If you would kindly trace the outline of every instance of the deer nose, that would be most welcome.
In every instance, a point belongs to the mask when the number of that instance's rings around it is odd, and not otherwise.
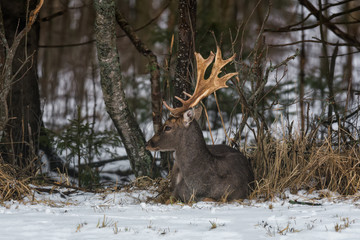
[[[149,140],[150,141],[146,142],[145,146],[147,150],[151,150],[150,149],[152,146],[152,142]]]

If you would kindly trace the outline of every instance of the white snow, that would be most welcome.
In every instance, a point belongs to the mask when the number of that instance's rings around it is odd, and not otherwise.
[[[0,239],[47,239],[135,239],[139,240],[146,239],[257,239],[360,239],[360,198],[345,199],[330,193],[334,197],[318,199],[319,194],[307,194],[303,192],[296,195],[285,193],[285,199],[277,199],[265,202],[248,201],[241,203],[221,204],[217,203],[201,202],[191,205],[177,204],[165,205],[146,202],[146,196],[152,195],[146,191],[119,192],[104,194],[85,193],[79,192],[68,195],[66,189],[57,189],[62,193],[38,193],[34,195],[36,201],[29,200],[5,202],[0,208]],[[292,204],[288,200],[294,200],[321,203],[321,206],[315,206]],[[341,230],[335,231],[336,226]]]

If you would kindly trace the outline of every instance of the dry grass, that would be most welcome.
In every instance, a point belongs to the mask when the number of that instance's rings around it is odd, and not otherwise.
[[[159,203],[167,203],[165,204],[171,203],[171,195],[170,182],[170,178],[162,178],[152,179],[146,176],[142,177],[139,177],[134,180],[131,185],[126,186],[127,190],[127,191],[138,190],[146,190],[152,193],[153,195],[152,197],[148,197],[147,201]]]
[[[345,217],[347,218],[340,218],[340,219],[342,223],[336,223],[334,227],[334,228],[336,232],[340,232],[345,229],[349,227],[351,223],[352,224],[355,223],[355,220],[351,220],[350,222],[349,218]]]
[[[266,138],[259,144],[257,149],[251,153],[250,157],[252,160],[256,180],[254,190],[251,197],[263,197],[267,199],[271,198],[282,193],[285,189],[289,189],[293,192],[303,189],[310,191],[314,190],[327,189],[345,195],[351,195],[360,190],[360,148],[358,144],[338,146],[333,146],[330,140],[326,139],[320,144],[306,136],[304,138],[298,134],[294,136],[287,136],[283,135],[281,139]]]
[[[27,177],[21,177],[21,176],[17,170],[11,165],[7,164],[0,164],[0,202],[2,202],[7,201],[12,199],[16,200],[20,200],[25,196],[30,196],[31,194],[31,190],[29,186],[28,187],[29,178]]]

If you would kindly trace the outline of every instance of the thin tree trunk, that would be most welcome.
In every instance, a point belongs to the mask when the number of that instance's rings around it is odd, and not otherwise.
[[[321,99],[325,99],[325,94],[326,82],[328,79],[329,71],[328,50],[328,49],[325,43],[327,40],[328,35],[323,23],[324,21],[324,15],[320,13],[319,18],[319,23],[320,21],[319,28],[321,40],[324,42],[320,45],[322,46],[321,52],[324,57],[320,59],[320,75],[319,79],[320,83],[320,87]],[[332,114],[332,105],[328,103],[328,118],[333,115]],[[322,108],[323,110],[326,105],[326,101],[321,101],[321,110]],[[329,131],[330,131],[329,135],[331,138],[332,134],[332,124],[330,124],[329,127]],[[321,134],[321,138],[324,138],[324,133],[322,130]],[[322,5],[320,1],[318,1],[320,10]],[[325,10],[325,12],[325,17],[327,14]],[[299,2],[302,4],[302,1]]]
[[[352,82],[353,78],[352,76],[353,70],[353,54],[351,54],[352,50],[352,46],[347,46],[347,53],[346,62],[344,65],[343,69],[344,74],[343,79],[346,83],[348,91],[346,101],[344,112],[345,114],[348,110],[349,104],[349,101],[353,99],[353,86]],[[353,34],[358,37],[358,28],[359,27],[354,24],[347,24],[346,27],[347,34]],[[345,5],[346,9],[344,10],[348,10],[355,6],[355,2],[347,2]],[[348,14],[345,16],[346,20],[350,22],[354,17],[354,15]],[[360,14],[356,15],[360,17]]]
[[[191,81],[192,68],[194,60],[195,44],[196,11],[196,0],[179,0],[178,10],[179,12],[179,23],[178,46],[177,63],[175,72],[174,87],[174,97],[179,96],[184,99],[185,97],[183,91],[190,93],[191,87],[192,86]],[[182,105],[178,100],[174,98],[173,103],[174,107],[178,107]]]
[[[299,83],[299,93],[300,113],[301,133],[303,137],[305,130],[305,121],[304,100],[305,70],[305,64],[306,60],[305,53],[305,41],[304,43],[305,37],[305,33],[303,29],[301,32],[301,41],[302,39],[300,54],[300,64]],[[305,19],[304,18],[304,8],[305,7],[301,6],[301,20]],[[302,26],[303,28],[303,23]]]
[[[129,110],[128,105],[122,85],[122,79],[120,67],[120,60],[116,46],[115,23],[115,4],[114,0],[94,0],[96,13],[95,28],[96,44],[100,70],[101,82],[106,108],[113,121],[115,126],[119,133],[125,147],[132,168],[136,176],[144,176],[142,175],[152,176],[151,166],[152,164],[152,155],[145,148],[145,139],[133,115]]]

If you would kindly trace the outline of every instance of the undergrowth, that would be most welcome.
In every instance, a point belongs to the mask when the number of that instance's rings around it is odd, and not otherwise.
[[[281,195],[285,190],[289,190],[293,193],[302,190],[312,191],[326,189],[347,196],[353,195],[360,191],[360,148],[358,144],[349,145],[349,144],[333,145],[331,139],[327,138],[320,142],[313,139],[308,136],[301,136],[301,134],[284,134],[279,137],[264,137],[262,141],[257,144],[257,148],[245,149],[245,151],[251,161],[255,177],[252,194],[248,197],[251,199],[260,199],[267,200]],[[29,186],[30,181],[30,177],[24,176],[11,165],[5,164],[0,164],[0,202],[8,201],[12,199],[19,200],[26,196],[31,196],[32,190]],[[170,182],[169,178],[164,179],[160,178],[154,180],[147,177],[139,177],[120,191],[147,190],[152,194],[148,199],[149,202],[163,203],[172,203],[177,202],[171,196]]]
[[[331,139],[327,138],[320,142],[315,140],[308,136],[302,136],[298,134],[293,135],[287,134],[278,139],[270,138],[265,137],[256,150],[248,153],[251,159],[255,176],[255,186],[250,198],[272,198],[287,189],[295,193],[299,190],[305,190],[309,191],[326,189],[344,195],[352,195],[360,190],[360,148],[358,144],[348,145],[350,144],[333,145]]]

